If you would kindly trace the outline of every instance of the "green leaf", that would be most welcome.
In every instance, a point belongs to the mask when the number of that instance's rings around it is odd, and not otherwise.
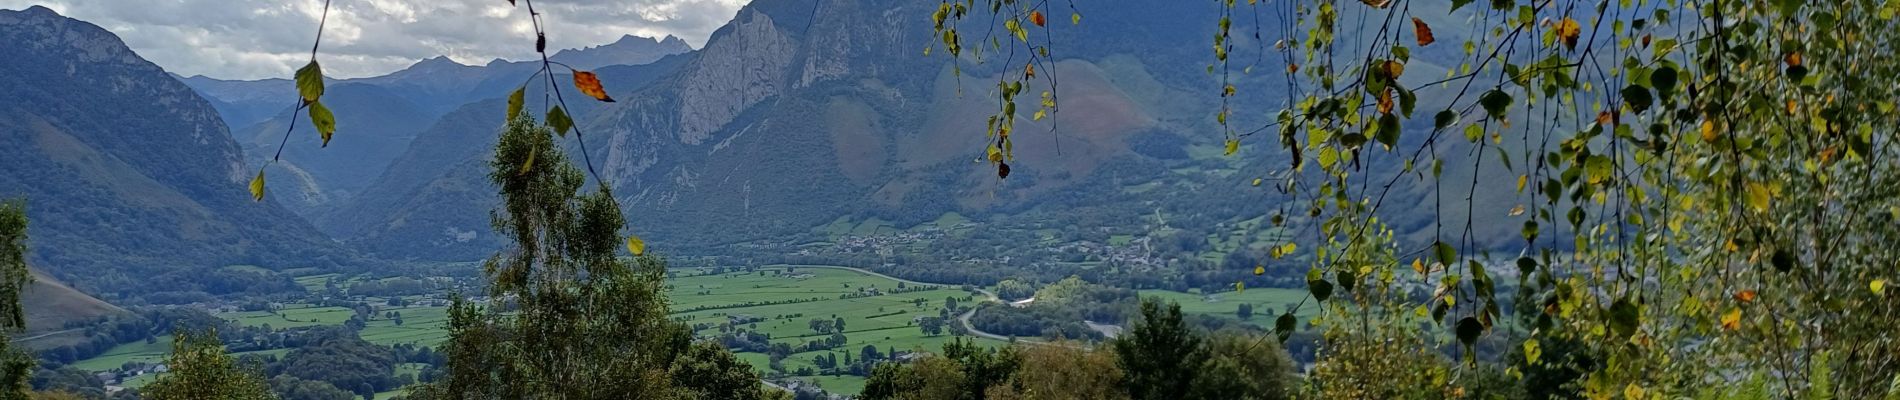
[[[1528,276],[1536,270],[1537,266],[1536,260],[1528,256],[1522,256],[1517,261],[1517,265],[1520,270],[1520,276]]]
[[[1526,339],[1522,345],[1526,359],[1526,362],[1532,365],[1538,364],[1541,353],[1541,349],[1539,343],[1536,339],[1532,338],[1533,339]]]
[[[1276,319],[1275,326],[1275,332],[1279,337],[1282,342],[1288,339],[1297,326],[1297,320],[1290,310],[1287,313],[1283,314]]]
[[[1639,85],[1632,84],[1622,89],[1621,94],[1625,104],[1629,106],[1635,113],[1641,113],[1650,108],[1654,100],[1649,91],[1645,88]]]
[[[1404,117],[1411,118],[1414,112],[1417,101],[1415,93],[1410,90],[1395,87],[1398,93],[1400,110]]]
[[[317,130],[320,135],[323,147],[327,147],[328,143],[336,132],[336,123],[334,115],[319,101],[311,101],[308,106],[308,115],[313,125]]]
[[[265,195],[265,180],[264,171],[260,169],[259,173],[256,176],[249,184],[249,190],[255,201],[261,201]]]
[[[1332,283],[1323,279],[1308,280],[1310,294],[1318,301],[1323,302],[1330,298],[1334,288]]]
[[[1797,257],[1790,251],[1784,248],[1777,248],[1771,258],[1771,262],[1776,270],[1786,273],[1792,270],[1797,262]]]
[[[508,99],[506,119],[511,120],[519,117],[525,102],[525,85],[512,92]]]
[[[1601,155],[1592,155],[1587,160],[1585,164],[1586,182],[1593,184],[1597,184],[1611,177],[1613,165],[1612,161],[1609,157]]]
[[[1376,133],[1375,139],[1386,146],[1388,150],[1392,149],[1397,147],[1401,131],[1402,130],[1398,116],[1391,114],[1383,114],[1378,121],[1378,129]]]
[[[1476,0],[1452,0],[1451,5],[1450,11],[1455,11],[1464,6],[1471,3]]]
[[[318,100],[324,92],[324,85],[322,79],[322,73],[319,65],[314,59],[310,63],[296,71],[294,76],[295,84],[301,96],[305,102],[313,102]]]
[[[1447,109],[1436,114],[1434,118],[1434,125],[1435,129],[1443,129],[1448,127],[1457,123],[1458,119],[1458,113],[1454,111]]]
[[[1628,299],[1617,299],[1609,308],[1609,331],[1613,333],[1617,339],[1626,338],[1635,332],[1640,322],[1640,309]]]
[[[1512,103],[1512,97],[1508,94],[1498,89],[1492,89],[1481,95],[1479,101],[1480,104],[1492,118],[1500,118],[1504,116],[1508,108]]]
[[[1452,266],[1457,258],[1457,252],[1452,246],[1444,242],[1440,241],[1434,243],[1434,248],[1435,254],[1441,264]]]
[[[555,106],[547,112],[546,123],[560,135],[565,136],[568,130],[572,128],[573,122],[565,111],[559,106]]]
[[[1651,73],[1650,78],[1651,87],[1655,88],[1659,96],[1666,98],[1671,96],[1678,82],[1678,72],[1672,67],[1664,66]]]
[[[1475,345],[1476,341],[1483,332],[1484,328],[1482,324],[1474,317],[1466,317],[1461,319],[1456,323],[1455,328],[1456,335],[1459,341],[1468,347]]]

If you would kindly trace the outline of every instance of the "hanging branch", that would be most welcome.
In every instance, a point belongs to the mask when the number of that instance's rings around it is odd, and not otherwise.
[[[326,147],[336,132],[336,122],[334,114],[319,101],[324,91],[324,86],[321,68],[316,58],[330,6],[330,0],[325,0],[320,16],[318,29],[312,46],[310,60],[305,66],[297,70],[293,78],[299,95],[292,112],[293,116],[273,157],[257,174],[249,184],[249,190],[254,200],[261,202],[265,195],[265,182],[264,169],[280,160],[289,138],[297,125],[297,120],[294,116],[297,112],[308,110],[308,117],[321,136],[322,147]]]

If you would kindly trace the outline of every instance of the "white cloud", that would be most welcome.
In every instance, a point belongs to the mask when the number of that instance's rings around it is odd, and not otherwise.
[[[232,79],[287,77],[307,60],[323,5],[322,0],[0,0],[0,9],[20,9],[43,4],[65,16],[92,22],[117,34],[137,53],[174,73]],[[525,4],[511,8],[504,0],[339,0],[333,1],[318,57],[328,75],[347,78],[379,75],[398,70],[422,59],[445,55],[462,63],[481,64],[493,59],[531,59],[534,39]],[[577,48],[609,43],[626,34],[656,37],[675,34],[698,48],[713,31],[728,21],[747,0],[541,0],[535,4],[547,26],[550,48]]]

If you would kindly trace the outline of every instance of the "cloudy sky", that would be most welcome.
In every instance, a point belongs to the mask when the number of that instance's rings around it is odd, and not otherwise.
[[[67,16],[97,24],[117,34],[139,54],[174,73],[230,79],[288,78],[294,69],[307,62],[324,0],[0,0],[0,9],[21,9],[40,4]],[[400,69],[422,59],[443,55],[465,64],[483,64],[495,58],[529,59],[533,49],[533,30],[525,7],[510,6],[506,0],[333,0],[318,57],[328,75],[347,78],[379,75]],[[678,36],[698,49],[714,29],[727,22],[747,0],[540,0],[535,3],[548,25],[550,49],[584,47],[610,43],[626,34],[651,37]]]

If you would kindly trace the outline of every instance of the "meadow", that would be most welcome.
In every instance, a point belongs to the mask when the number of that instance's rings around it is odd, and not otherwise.
[[[673,319],[705,328],[694,332],[703,338],[720,335],[719,326],[733,317],[760,319],[741,327],[770,336],[772,342],[798,346],[830,335],[812,330],[810,319],[845,320],[847,344],[836,349],[793,353],[780,362],[785,371],[818,370],[813,359],[827,353],[838,358],[849,352],[854,358],[865,345],[876,346],[881,353],[918,350],[934,351],[956,337],[948,334],[926,335],[912,321],[919,316],[936,316],[946,298],[956,298],[959,302],[980,301],[980,297],[951,286],[917,285],[851,269],[834,267],[773,265],[746,270],[736,268],[716,274],[705,268],[670,269],[667,288]],[[409,306],[388,307],[384,298],[360,299],[376,307],[375,315],[359,333],[364,340],[381,345],[410,344],[434,347],[446,339],[446,307],[428,305],[423,296],[409,296]],[[1243,323],[1267,327],[1275,316],[1269,310],[1284,310],[1287,303],[1299,303],[1305,292],[1295,289],[1261,288],[1207,295],[1144,289],[1140,294],[1178,302],[1186,313],[1234,320],[1237,304],[1252,303],[1256,314]],[[277,310],[217,313],[219,317],[244,326],[283,328],[342,324],[354,314],[349,308],[288,304]],[[99,356],[73,364],[77,368],[93,371],[113,370],[130,361],[161,362],[169,351],[170,336],[163,336],[152,343],[138,342],[119,345]],[[855,394],[862,390],[862,376],[791,376],[838,394]],[[769,371],[769,355],[744,351],[736,355],[762,373]],[[335,274],[300,276],[296,281],[315,292],[322,290]],[[961,337],[986,346],[1004,345],[1003,341],[974,337]],[[239,354],[275,354],[281,356],[288,348]],[[1300,316],[1309,318],[1318,308],[1304,306]],[[385,314],[393,311],[401,314],[401,325]],[[338,284],[347,285],[367,278],[344,278]],[[147,383],[151,377],[140,377],[127,385]],[[385,392],[377,397],[393,396],[397,392]]]

